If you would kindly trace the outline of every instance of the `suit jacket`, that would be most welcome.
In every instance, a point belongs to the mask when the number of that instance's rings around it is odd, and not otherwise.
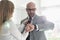
[[[32,20],[31,20],[33,25],[36,25],[36,29],[35,29],[31,32],[30,33],[30,40],[46,40],[46,38],[44,32],[45,31],[51,29],[55,28],[54,27],[54,24],[51,22],[47,21],[45,17],[43,16],[39,16],[35,15]],[[29,19],[27,18],[25,19],[21,22],[21,23],[27,19]]]

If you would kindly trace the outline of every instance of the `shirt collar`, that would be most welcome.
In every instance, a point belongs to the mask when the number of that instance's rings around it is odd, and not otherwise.
[[[35,15],[32,17],[32,21],[34,19]],[[28,18],[29,20],[29,15]]]

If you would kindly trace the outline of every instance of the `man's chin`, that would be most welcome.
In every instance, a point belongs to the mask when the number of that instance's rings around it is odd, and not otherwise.
[[[34,16],[29,16],[32,17]]]
[[[33,17],[35,15],[29,15],[29,17]]]

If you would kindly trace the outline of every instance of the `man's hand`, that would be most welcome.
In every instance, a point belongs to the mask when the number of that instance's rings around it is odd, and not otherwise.
[[[26,32],[30,32],[34,30],[35,26],[31,24],[27,24],[25,28]]]

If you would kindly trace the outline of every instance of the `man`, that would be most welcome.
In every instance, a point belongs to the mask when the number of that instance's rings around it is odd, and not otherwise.
[[[53,29],[54,28],[54,24],[46,20],[46,18],[44,16],[39,16],[35,14],[35,11],[36,11],[36,7],[35,7],[35,4],[33,2],[29,2],[26,7],[26,11],[27,11],[28,17],[21,21],[22,24],[24,21],[25,25],[27,25],[27,27],[24,28],[27,28],[27,31],[29,31],[29,35],[28,38],[26,40],[46,40],[45,36],[44,31],[49,30],[49,29]],[[30,29],[32,29],[31,31]],[[29,28],[31,28],[29,29]],[[27,20],[28,20],[28,21]],[[30,20],[30,21],[29,21]],[[30,30],[30,31],[29,30]]]

